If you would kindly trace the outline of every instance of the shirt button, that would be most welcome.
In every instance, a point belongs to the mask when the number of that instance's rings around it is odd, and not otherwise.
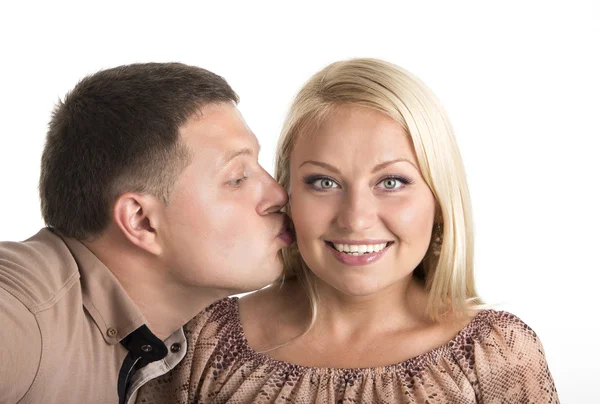
[[[107,335],[110,337],[115,337],[117,334],[117,329],[112,327],[109,327],[107,331]]]
[[[180,351],[181,347],[182,346],[178,343],[175,343],[171,345],[170,349],[172,353],[176,353]]]
[[[142,351],[147,353],[152,351],[152,349],[153,349],[151,345],[142,345],[141,348]]]

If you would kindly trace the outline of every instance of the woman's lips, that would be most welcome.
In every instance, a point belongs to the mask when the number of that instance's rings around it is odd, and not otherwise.
[[[386,245],[382,250],[375,252],[368,252],[357,255],[351,255],[339,251],[329,243],[325,242],[326,247],[330,250],[335,258],[343,264],[351,266],[365,266],[377,261],[383,257],[393,243],[382,241],[380,243],[386,243]],[[343,243],[350,245],[375,244],[381,244],[369,241],[369,243],[359,242],[352,241],[354,242]]]

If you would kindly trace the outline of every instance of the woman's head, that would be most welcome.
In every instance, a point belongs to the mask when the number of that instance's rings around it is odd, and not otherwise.
[[[461,311],[470,299],[478,304],[473,281],[473,245],[470,201],[462,161],[447,116],[433,93],[413,75],[395,65],[374,59],[354,59],[331,64],[313,76],[302,88],[293,103],[283,129],[277,153],[276,178],[290,193],[290,214],[295,222],[298,244],[284,252],[285,275],[299,277],[307,288],[312,301],[316,299],[313,281],[315,275],[344,294],[371,294],[407,276],[420,277],[429,293],[429,313],[434,318],[447,310]],[[348,255],[342,251],[358,249],[368,251],[364,256]],[[351,247],[354,241],[366,247]],[[440,247],[435,238],[443,240]]]

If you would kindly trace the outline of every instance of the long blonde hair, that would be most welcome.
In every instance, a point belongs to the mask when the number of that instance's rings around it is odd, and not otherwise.
[[[419,167],[423,177],[436,199],[443,233],[440,253],[436,256],[430,248],[419,265],[429,297],[427,311],[431,319],[437,320],[446,313],[464,313],[468,310],[483,304],[475,291],[473,268],[474,242],[471,203],[462,159],[446,114],[436,97],[420,80],[402,68],[381,60],[361,58],[332,63],[311,77],[296,96],[284,124],[277,149],[275,173],[276,180],[289,192],[290,182],[290,160],[292,151],[299,137],[316,128],[337,105],[357,105],[374,109],[388,115],[401,124],[412,140]],[[299,254],[296,244],[282,251],[284,272],[280,281],[286,278],[297,277],[305,288],[312,307],[311,327],[316,319],[318,298],[310,270]]]

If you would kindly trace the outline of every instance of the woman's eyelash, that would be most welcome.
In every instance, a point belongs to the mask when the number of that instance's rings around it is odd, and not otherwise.
[[[337,181],[332,178],[328,176],[320,175],[310,175],[303,178],[304,183],[312,186],[316,190],[321,191],[325,191],[329,189],[336,189],[340,186]],[[385,181],[390,181],[388,180],[397,181],[404,185],[409,185],[414,183],[414,181],[407,177],[397,175],[393,175],[384,177],[378,180],[376,184],[378,185]],[[318,187],[315,184],[320,181],[326,181],[331,182],[330,186],[323,186],[324,184]],[[389,192],[397,190],[402,187],[386,187],[384,184],[384,188]]]
[[[410,179],[402,176],[386,176],[378,181],[376,185],[381,191],[388,193],[392,193],[400,191],[414,182]]]
[[[333,178],[321,175],[310,175],[303,178],[304,183],[311,185],[315,183],[318,180],[324,180],[322,179],[329,180],[335,182],[336,182]]]
[[[321,175],[311,175],[303,178],[304,183],[312,186],[314,190],[321,191],[325,191],[329,189],[334,189],[339,187],[339,185],[336,180],[330,177]],[[330,187],[318,187],[314,185],[319,181],[328,181],[332,183]]]
[[[403,176],[387,176],[382,178],[376,183],[380,183],[386,180],[395,180],[399,181],[404,184],[407,185],[413,184],[415,182],[411,179]]]

